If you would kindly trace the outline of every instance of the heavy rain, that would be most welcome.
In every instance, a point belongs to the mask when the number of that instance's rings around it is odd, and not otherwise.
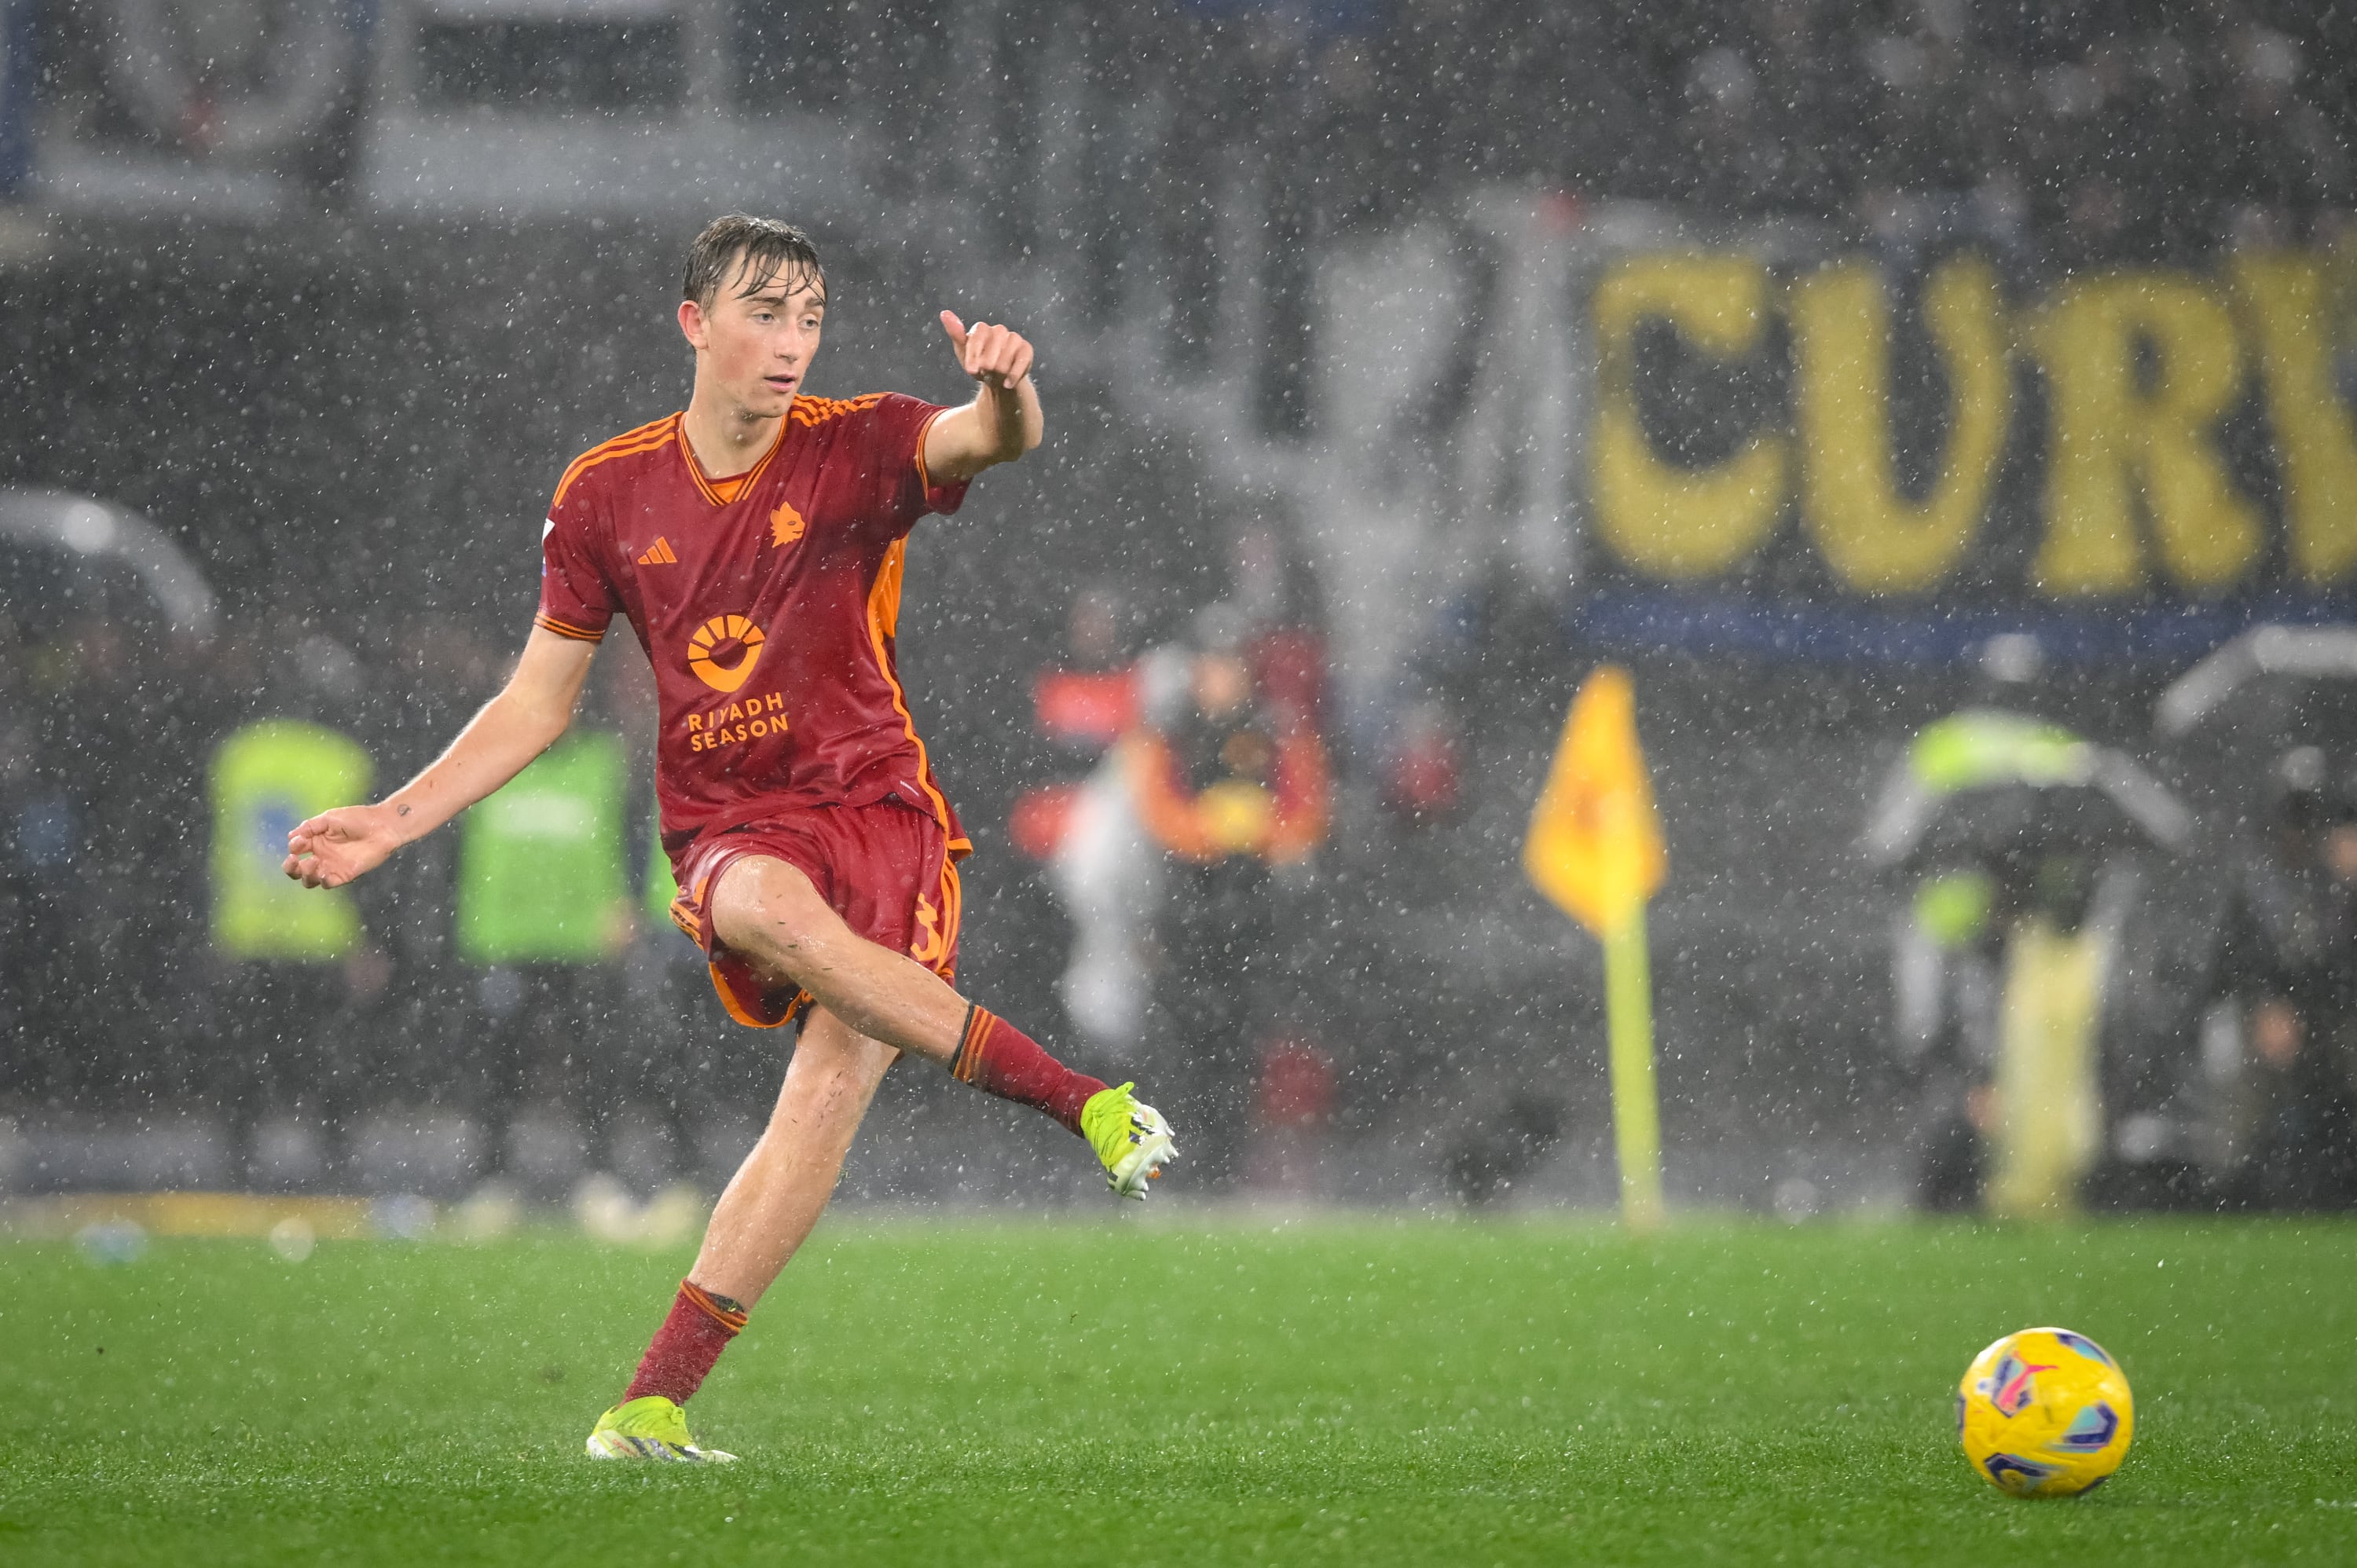
[[[2173,1396],[2104,1504],[2177,1507],[2208,1411],[2256,1410],[2240,1486],[2322,1552],[2352,1484],[2298,1444],[2351,1439],[2352,1230],[2357,1114],[2357,19],[2303,0],[1765,0],[1632,8],[1483,0],[0,0],[0,1341],[25,1345],[26,1426],[0,1436],[0,1531],[106,1558],[97,1511],[138,1512],[157,1556],[420,1555],[497,1524],[531,1557],[595,1540],[527,1510],[587,1483],[493,1473],[478,1513],[436,1512],[458,1387],[490,1402],[493,1460],[565,1465],[717,1452],[617,1412],[697,1393],[695,1421],[745,1451],[743,1509],[770,1550],[897,1562],[982,1494],[944,1489],[960,1454],[1014,1488],[1140,1509],[1167,1539],[1122,1557],[1115,1524],[1006,1517],[979,1560],[1567,1561],[1775,1555],[1764,1498],[1832,1483],[1786,1453],[1747,1378],[1816,1389],[1880,1445],[1818,1505],[1829,1561],[1965,1561],[2010,1538],[1982,1494],[2091,1489],[2128,1448],[2125,1381],[2038,1458],[1964,1419],[2079,1342]],[[251,1376],[273,1393],[263,1464],[344,1489],[247,1539],[208,1521],[229,1480],[98,1482],[5,1457],[51,1417],[100,1470],[167,1465]],[[250,1292],[317,1293],[413,1399],[264,1346],[224,1303]],[[1035,1453],[1200,1429],[1228,1471],[1090,1471]],[[1151,1417],[1041,1414],[1124,1363],[1175,1391]],[[2154,1561],[2215,1561],[2247,1517],[2195,1510],[2147,1529]],[[896,1361],[971,1296],[967,1372]],[[2228,1325],[2315,1351],[2239,1385]],[[750,1531],[703,1487],[660,1505],[677,1530]],[[2126,1552],[2092,1502],[2036,1550]],[[1620,1535],[1657,1462],[1692,1510]],[[2067,1316],[2071,1329],[1965,1375],[1982,1344]],[[335,1509],[425,1509],[369,1542]],[[1855,1534],[1867,1471],[1902,1520]],[[1291,1432],[1302,1468],[1260,1469],[1254,1444]],[[1373,1473],[1432,1464],[1411,1506]],[[1684,1434],[1718,1458],[1632,1458]]]

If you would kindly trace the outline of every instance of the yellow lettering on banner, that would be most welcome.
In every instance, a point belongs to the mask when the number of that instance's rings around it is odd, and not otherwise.
[[[1693,255],[1635,257],[1610,269],[1597,285],[1591,306],[1599,346],[1599,406],[1590,445],[1590,481],[1599,533],[1625,563],[1672,579],[1724,572],[1760,547],[1774,531],[1786,501],[1788,437],[1766,429],[1754,434],[1736,454],[1712,467],[1693,470],[1661,459],[1644,435],[1634,392],[1636,333],[1646,319],[1664,319],[1695,347],[1722,360],[1738,359],[1757,348],[1768,317],[1768,276],[1763,263],[1743,255]]]
[[[2239,255],[2231,265],[2236,293],[2254,330],[2268,415],[2284,484],[2288,556],[2292,569],[2311,584],[2330,584],[2348,575],[2357,553],[2357,431],[2333,384],[2335,333],[2329,315],[2326,268],[2317,257],[2298,254]]]
[[[1790,298],[1796,368],[1803,521],[1835,576],[1850,587],[1872,594],[1917,594],[1939,585],[1960,562],[1984,521],[2011,415],[2012,390],[2002,303],[1994,274],[1983,261],[1961,257],[1939,267],[1925,284],[1922,312],[1949,387],[1948,435],[1938,470],[1920,504],[1901,494],[1894,472],[1889,383],[1890,312],[1880,275],[1871,265],[1853,263],[1826,267],[1794,285]]]
[[[2033,346],[2045,372],[2050,407],[2046,490],[2047,532],[2032,570],[2038,589],[2057,596],[2134,590],[2146,576],[2136,506],[2140,494],[2161,564],[2178,585],[2199,589],[2226,588],[2248,571],[2262,550],[2262,524],[2256,510],[2234,490],[2216,445],[2216,425],[2242,391],[2240,355],[2232,316],[2216,295],[2190,275],[2167,271],[2118,272],[2061,289],[2044,308],[2032,331]],[[2148,347],[2156,367],[2149,386],[2140,384],[2139,353]]]

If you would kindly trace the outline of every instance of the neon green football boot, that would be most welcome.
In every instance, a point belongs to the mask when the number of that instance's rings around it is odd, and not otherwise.
[[[587,1455],[594,1458],[699,1463],[732,1463],[737,1457],[730,1453],[697,1446],[688,1428],[683,1408],[666,1397],[650,1394],[615,1406],[601,1416],[587,1441]]]
[[[1144,1200],[1149,1181],[1159,1175],[1162,1165],[1178,1155],[1171,1130],[1158,1111],[1134,1100],[1134,1083],[1125,1083],[1090,1096],[1081,1113],[1082,1131],[1105,1165],[1109,1187],[1122,1197]]]

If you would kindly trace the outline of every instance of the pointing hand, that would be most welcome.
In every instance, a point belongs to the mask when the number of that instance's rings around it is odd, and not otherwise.
[[[1027,339],[1008,328],[977,321],[970,329],[951,311],[943,309],[939,318],[966,374],[999,391],[1013,387],[1029,374],[1033,364],[1033,348]]]

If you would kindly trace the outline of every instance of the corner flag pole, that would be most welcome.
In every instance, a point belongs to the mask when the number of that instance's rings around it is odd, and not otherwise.
[[[1652,1016],[1646,911],[1641,905],[1604,938],[1610,1087],[1624,1220],[1632,1230],[1650,1231],[1663,1224],[1663,1208],[1658,1098],[1655,1081]]]
[[[1604,948],[1610,1086],[1624,1222],[1634,1231],[1658,1229],[1664,1217],[1646,909],[1666,875],[1666,853],[1636,729],[1633,685],[1626,671],[1607,665],[1592,672],[1575,699],[1531,822],[1523,850],[1524,872],[1541,893],[1598,938]]]

